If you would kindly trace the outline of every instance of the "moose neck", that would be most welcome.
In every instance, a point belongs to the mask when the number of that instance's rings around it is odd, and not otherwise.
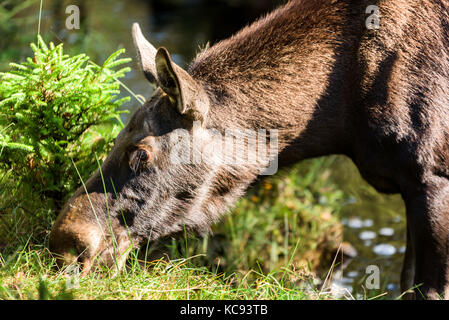
[[[348,117],[348,106],[354,93],[345,88],[353,88],[354,75],[347,72],[348,52],[353,52],[349,42],[344,40],[346,17],[335,13],[336,6],[331,6],[325,1],[293,1],[243,30],[229,39],[223,41],[200,53],[189,69],[190,74],[204,85],[209,95],[211,102],[207,126],[220,129],[235,128],[278,130],[280,152],[280,161],[288,164],[305,158],[335,153],[345,153]]]

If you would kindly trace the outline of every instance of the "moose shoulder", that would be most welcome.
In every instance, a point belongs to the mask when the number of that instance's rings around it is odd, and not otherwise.
[[[133,35],[144,74],[158,88],[150,100],[140,107],[117,138],[114,147],[100,168],[68,202],[58,217],[51,232],[50,249],[60,257],[59,263],[81,262],[88,273],[98,261],[121,268],[129,247],[185,230],[205,232],[267,167],[271,161],[248,161],[254,151],[269,144],[271,134],[257,140],[258,149],[247,147],[257,138],[249,134],[232,151],[233,161],[225,161],[230,154],[206,151],[227,130],[238,132],[266,132],[275,128],[278,142],[275,156],[282,167],[310,157],[332,154],[344,154],[352,159],[366,180],[380,191],[401,194],[407,207],[407,245],[401,283],[403,291],[420,284],[418,298],[449,297],[449,63],[448,18],[449,0],[375,0],[380,10],[380,29],[366,28],[366,9],[373,1],[318,0],[314,1],[294,0],[230,37],[201,52],[186,71],[173,63],[166,48],[155,49],[144,37],[138,25],[133,26]],[[176,161],[175,150],[201,156],[201,161]],[[110,222],[113,233],[108,232]]]

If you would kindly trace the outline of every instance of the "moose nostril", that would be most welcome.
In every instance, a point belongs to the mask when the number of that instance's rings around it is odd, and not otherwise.
[[[77,257],[77,262],[82,263],[85,261],[86,257],[86,248],[82,248],[78,245],[76,246],[77,250],[76,249]]]
[[[86,257],[81,254],[82,255],[78,255],[76,262],[79,264],[83,265],[86,261]]]
[[[77,255],[70,251],[68,252],[58,253],[54,253],[55,255],[56,260],[56,264],[58,268],[62,268],[65,266],[73,264],[77,262],[78,262],[78,257]]]

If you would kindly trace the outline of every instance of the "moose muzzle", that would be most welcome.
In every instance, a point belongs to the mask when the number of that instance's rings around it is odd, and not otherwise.
[[[79,263],[81,267],[84,276],[97,267],[101,266],[118,271],[123,265],[132,246],[125,228],[116,221],[110,218],[98,209],[104,207],[104,195],[93,193],[94,194],[74,196],[70,199],[54,223],[50,236],[50,250],[56,258],[58,267]]]

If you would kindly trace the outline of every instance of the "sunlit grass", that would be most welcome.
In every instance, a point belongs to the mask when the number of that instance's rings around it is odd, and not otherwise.
[[[237,274],[226,275],[212,271],[204,267],[195,266],[193,262],[197,257],[175,259],[170,261],[160,260],[145,262],[139,260],[137,251],[132,253],[125,269],[115,277],[111,278],[107,270],[100,271],[78,279],[70,279],[66,269],[57,270],[54,259],[45,247],[35,246],[25,247],[7,258],[0,254],[0,299],[140,299],[150,299],[154,300],[167,299],[278,299],[286,300],[291,299],[326,299],[330,297],[312,289],[305,289],[290,283],[279,281],[276,272],[264,274],[251,270],[257,280],[249,281],[247,276],[239,280]]]

